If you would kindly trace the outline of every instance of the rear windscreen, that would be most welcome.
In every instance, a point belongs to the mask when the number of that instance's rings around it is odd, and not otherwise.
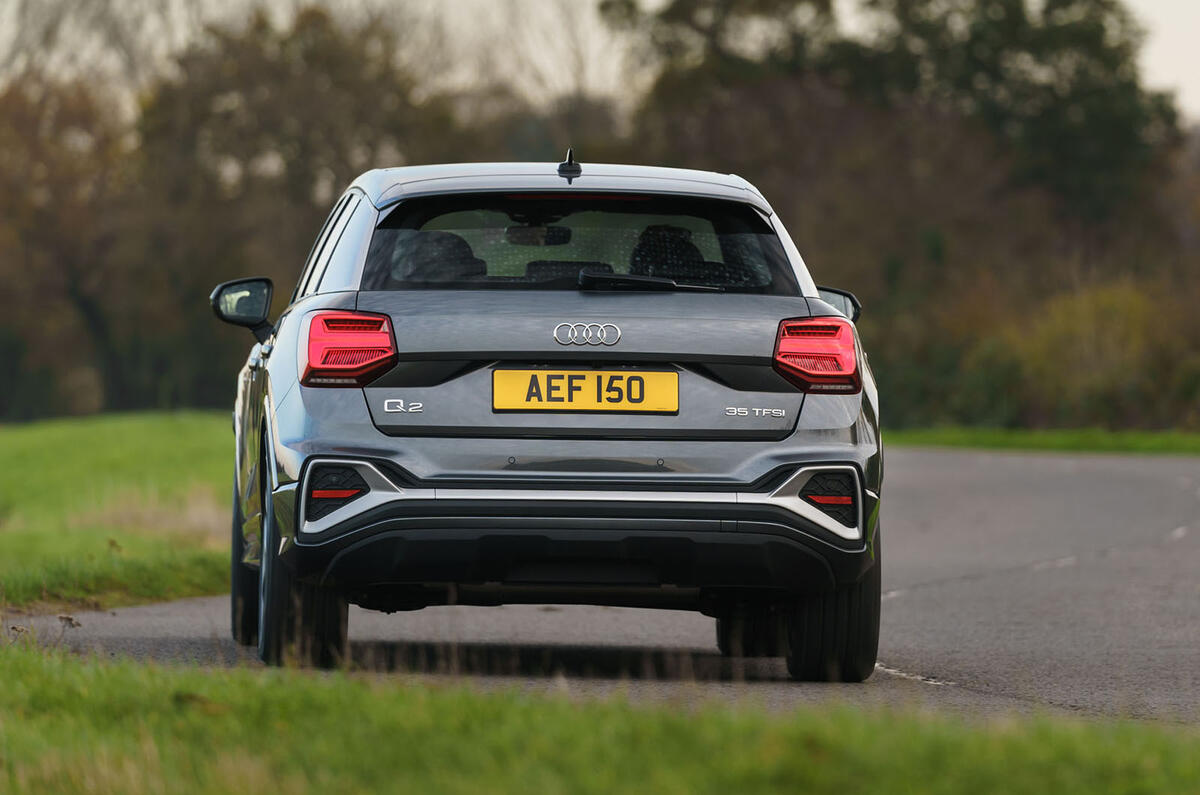
[[[763,217],[750,206],[726,201],[645,195],[496,194],[416,198],[401,203],[381,221],[373,236],[366,261],[362,290],[466,289],[517,289],[578,290],[580,271],[666,278],[682,284],[719,288],[727,292],[799,295],[794,274],[779,240]]]

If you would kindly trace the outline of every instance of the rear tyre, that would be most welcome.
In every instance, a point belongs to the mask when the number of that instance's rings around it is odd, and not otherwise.
[[[786,627],[783,613],[767,607],[753,610],[731,613],[716,620],[717,644],[722,656],[761,657],[782,656],[785,652]]]
[[[864,682],[874,670],[878,648],[881,596],[881,560],[879,535],[875,542],[875,562],[859,582],[839,587],[834,591],[807,597],[793,604],[787,617],[788,645],[787,662],[790,675],[795,681]]]
[[[252,646],[257,642],[258,624],[259,579],[257,570],[243,563],[244,553],[243,519],[235,479],[232,504],[231,560],[231,588],[230,599],[232,636],[237,643],[244,646]]]
[[[267,498],[263,518],[263,550],[258,605],[259,619],[258,650],[259,658],[268,665],[277,666],[293,658],[298,664],[327,668],[336,666],[346,658],[348,631],[348,603],[338,592],[317,585],[297,581],[292,572],[279,558],[280,544],[270,500]]]

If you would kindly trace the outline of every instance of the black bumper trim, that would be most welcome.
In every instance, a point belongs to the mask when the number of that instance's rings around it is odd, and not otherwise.
[[[707,530],[618,532],[610,530],[533,531],[523,530],[441,530],[393,530],[366,537],[338,552],[324,566],[318,578],[325,583],[350,588],[384,585],[423,585],[427,583],[602,586],[640,588],[663,586],[697,589],[764,589],[800,592],[827,590],[837,582],[829,563],[810,549],[772,534],[724,532]]]
[[[580,585],[626,588],[662,587],[800,592],[827,590],[837,584],[858,581],[871,563],[868,547],[836,545],[795,526],[793,514],[766,506],[721,506],[742,509],[714,519],[713,505],[656,506],[625,503],[626,510],[614,515],[612,503],[601,506],[590,503],[491,505],[492,516],[478,517],[479,504],[455,505],[438,501],[404,505],[405,514],[378,517],[357,530],[315,543],[299,537],[283,555],[299,576],[346,590],[438,584],[479,585]]]

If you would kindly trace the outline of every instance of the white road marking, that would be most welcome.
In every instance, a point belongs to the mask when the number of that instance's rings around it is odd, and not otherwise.
[[[1181,526],[1176,528],[1168,534],[1168,540],[1173,541],[1181,540],[1187,535],[1189,528],[1185,526]]]
[[[904,593],[904,589],[895,589],[883,593],[881,596],[881,601],[885,601],[896,598],[900,596]]]
[[[1037,562],[1031,566],[1032,570],[1038,571],[1049,569],[1058,569],[1068,567],[1074,565],[1077,561],[1076,556],[1066,556],[1052,560]]]
[[[875,666],[877,670],[895,677],[935,686],[955,686],[954,682],[942,680],[922,675],[905,672],[888,666],[878,661]]]

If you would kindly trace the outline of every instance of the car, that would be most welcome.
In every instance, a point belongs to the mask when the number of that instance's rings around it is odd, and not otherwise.
[[[875,668],[879,632],[881,553],[879,518],[883,465],[876,386],[855,325],[861,306],[850,292],[817,286],[779,218],[757,188],[738,176],[671,168],[579,163],[571,152],[564,162],[436,165],[368,170],[336,200],[280,317],[269,320],[274,288],[267,278],[240,279],[219,285],[209,299],[218,318],[250,329],[257,338],[237,378],[230,606],[233,636],[267,662],[333,666],[347,661],[348,604],[392,613],[439,605],[586,604],[698,611],[716,619],[716,646],[727,656],[785,656],[790,675],[797,680],[863,681]]]

